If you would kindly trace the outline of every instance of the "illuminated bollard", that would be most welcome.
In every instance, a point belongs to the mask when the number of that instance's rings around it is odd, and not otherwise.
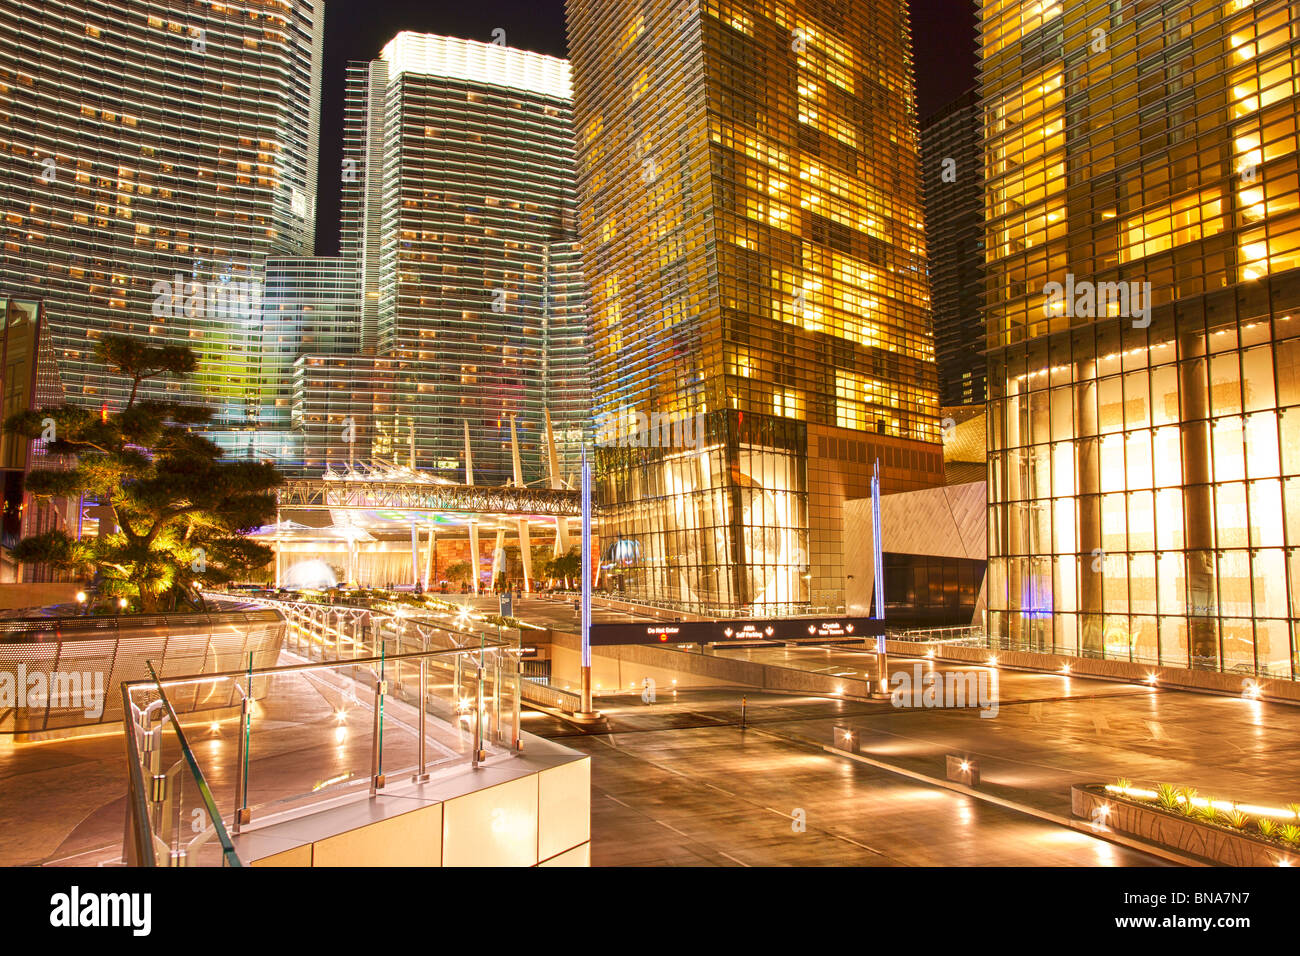
[[[835,726],[833,730],[833,747],[838,750],[854,754],[860,754],[860,744],[858,734],[847,727]]]
[[[946,756],[946,763],[947,779],[973,787],[978,786],[980,782],[980,770],[978,761],[971,758],[955,756],[950,754]]]

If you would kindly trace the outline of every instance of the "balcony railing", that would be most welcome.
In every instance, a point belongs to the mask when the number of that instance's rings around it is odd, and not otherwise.
[[[140,866],[241,866],[241,834],[338,803],[374,796],[399,778],[423,780],[510,758],[520,750],[522,692],[518,647],[484,633],[475,635],[396,614],[353,608],[301,605],[282,608],[296,637],[289,644],[306,662],[164,678],[151,669],[151,678],[123,684],[129,775],[125,860]]]

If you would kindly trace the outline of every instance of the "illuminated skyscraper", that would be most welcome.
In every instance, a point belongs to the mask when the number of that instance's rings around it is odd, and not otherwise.
[[[266,260],[261,308],[262,345],[259,357],[261,365],[258,445],[233,451],[252,457],[267,457],[288,471],[300,471],[304,460],[299,414],[295,415],[295,365],[299,356],[308,353],[325,356],[357,353],[360,335],[360,295],[357,263],[346,257],[280,257]]]
[[[1300,16],[1287,0],[1128,0],[1118,3],[984,0],[980,14],[986,170],[990,508],[989,627],[1017,647],[1290,678],[1296,677],[1295,625],[1300,605],[1300,343],[1300,193],[1297,188],[1297,82],[1300,78]]]
[[[42,298],[69,401],[90,406],[123,403],[130,386],[94,360],[93,345],[105,333],[131,334],[158,343],[189,344],[200,356],[200,369],[189,384],[150,380],[142,389],[145,396],[187,397],[217,406],[216,437],[240,449],[256,438],[266,402],[260,385],[262,338],[258,305],[262,264],[267,256],[311,254],[314,231],[322,21],[321,3],[310,0],[257,0],[231,5],[146,0],[128,5],[74,0],[6,0],[0,9],[0,285],[13,295]]]
[[[982,115],[975,89],[971,90],[926,120],[921,129],[926,232],[940,401],[943,406],[983,404],[986,399],[983,312],[984,219],[983,201]]]
[[[569,0],[567,8],[574,75],[581,237],[592,305],[598,488],[608,578],[631,595],[687,607],[779,613],[843,603],[842,500],[868,495],[872,461],[881,460],[886,491],[941,483],[935,368],[929,318],[909,26],[902,0]],[[678,424],[699,414],[705,427],[687,440]]]
[[[412,429],[418,465],[463,481],[464,422],[469,422],[476,481],[501,484],[512,478],[509,422],[516,417],[526,482],[541,478],[544,407],[552,413],[564,476],[575,473],[589,400],[581,262],[576,236],[573,143],[569,65],[563,60],[491,43],[404,32],[387,44],[377,60],[349,66],[345,109],[341,252],[357,261],[362,295],[358,356],[303,356],[295,375],[302,405],[295,419],[305,433],[306,465],[312,471],[350,458],[397,457],[406,465]],[[347,417],[357,428],[352,448],[342,440]]]

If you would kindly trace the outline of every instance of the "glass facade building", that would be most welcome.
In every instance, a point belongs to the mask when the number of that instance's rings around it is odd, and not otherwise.
[[[259,427],[249,432],[246,447],[234,449],[245,457],[271,460],[286,471],[302,471],[304,460],[300,411],[294,403],[295,362],[302,353],[328,354],[355,353],[359,348],[360,289],[357,262],[345,257],[279,257],[266,260],[261,313],[262,342],[258,400],[255,410]]]
[[[575,475],[589,405],[582,261],[576,235],[573,136],[569,65],[563,60],[489,43],[406,32],[397,35],[374,61],[349,66],[345,106],[341,252],[357,262],[361,297],[357,352],[352,356],[305,354],[294,372],[302,402],[294,422],[303,431],[308,470],[355,458],[388,457],[396,440],[404,465],[413,432],[418,466],[443,471],[452,481],[464,478],[464,427],[468,421],[476,482],[502,485],[513,478],[510,444],[512,416],[518,429],[526,482],[545,474],[544,415],[549,408],[559,449],[561,476]],[[353,449],[343,442],[344,419],[352,416],[357,430]]]
[[[65,458],[47,453],[44,440],[29,440],[7,433],[0,437],[0,478],[3,484],[3,511],[0,517],[0,583],[37,582],[72,579],[69,571],[57,571],[43,563],[18,563],[10,553],[20,539],[59,529],[75,536],[79,526],[78,499],[37,497],[25,491],[27,476],[32,469],[58,470],[69,466]],[[53,348],[49,340],[40,301],[0,298],[0,357],[0,393],[3,397],[3,419],[30,409],[61,405],[65,401]]]
[[[984,0],[981,7],[982,85],[986,166],[987,319],[989,353],[989,628],[1015,647],[1284,678],[1297,676],[1296,633],[1300,602],[1300,193],[1297,189],[1297,84],[1300,80],[1300,9],[1285,0],[1142,0],[1114,3]]]
[[[569,0],[567,10],[572,61],[582,239],[592,314],[597,438],[596,474],[608,579],[631,597],[724,612],[783,613],[844,604],[842,500],[868,495],[872,461],[880,457],[887,491],[942,482],[908,20],[901,0]],[[690,440],[655,425],[656,419],[700,422]]]
[[[0,285],[11,294],[43,300],[68,400],[91,407],[124,403],[129,384],[106,370],[92,355],[96,339],[109,332],[193,347],[200,359],[199,371],[184,385],[161,378],[144,383],[143,395],[200,401],[217,407],[212,438],[242,448],[265,414],[261,383],[263,343],[258,306],[264,260],[270,256],[311,254],[314,236],[322,28],[322,4],[308,0],[253,0],[235,5],[147,0],[124,6],[82,1],[7,0],[0,10]]]
[[[983,206],[983,162],[979,99],[974,88],[927,119],[921,126],[926,235],[940,401],[943,406],[982,405],[986,398],[985,336],[983,310],[984,225]]]

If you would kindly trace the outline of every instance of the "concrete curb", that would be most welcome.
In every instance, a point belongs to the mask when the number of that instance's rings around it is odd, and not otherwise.
[[[858,754],[854,754],[826,745],[821,745],[824,751],[918,781],[962,794],[1104,840],[1185,866],[1208,867],[1211,863],[1109,830],[1097,830],[1090,823],[1062,816],[992,795],[949,780],[936,778]]]

